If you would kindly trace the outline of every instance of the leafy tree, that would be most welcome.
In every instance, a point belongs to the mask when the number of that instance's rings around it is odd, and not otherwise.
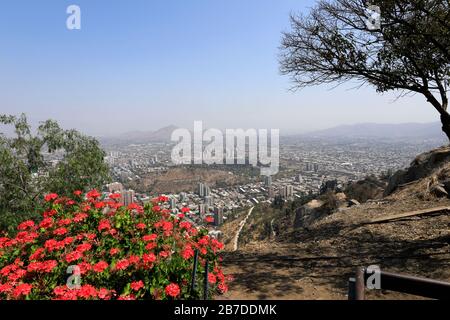
[[[26,218],[36,217],[36,212],[40,210],[40,204],[45,193],[56,193],[62,196],[70,196],[76,190],[82,190],[102,187],[109,179],[109,169],[104,160],[105,153],[100,147],[98,141],[93,138],[85,136],[74,130],[62,130],[55,121],[49,120],[41,124],[34,135],[24,113],[20,117],[5,115],[0,115],[0,124],[14,127],[14,137],[8,137],[0,132],[0,230],[13,229],[16,224]]]
[[[282,209],[284,206],[284,200],[281,195],[276,195],[272,203],[272,207],[278,209]]]
[[[320,84],[335,83],[339,84],[351,80],[359,82],[361,86],[367,84],[375,87],[378,92],[396,91],[402,96],[409,93],[420,94],[439,112],[444,133],[450,138],[450,116],[447,110],[448,104],[448,87],[450,75],[450,2],[445,0],[376,0],[371,3],[361,0],[320,0],[308,15],[291,16],[292,30],[284,34],[281,49],[281,72],[286,75],[290,75],[297,88]],[[378,6],[381,14],[380,25],[374,24],[368,18],[370,5]]]

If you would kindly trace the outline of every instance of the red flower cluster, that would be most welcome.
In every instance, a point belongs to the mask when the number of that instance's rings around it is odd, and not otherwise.
[[[52,194],[47,194],[44,198],[45,201],[48,202],[53,201],[51,200],[56,200],[58,197],[58,195],[54,193],[50,193]]]
[[[99,273],[101,273],[109,266],[107,262],[103,261],[100,261],[94,265],[92,269],[96,272]]]
[[[167,286],[166,285],[165,291],[168,296],[175,298],[180,294],[180,289],[178,285],[174,283],[172,283]]]
[[[144,284],[143,281],[139,280],[141,281],[136,281],[131,283],[130,287],[135,291],[139,291],[142,288],[144,288]]]
[[[28,265],[27,270],[29,272],[42,272],[49,273],[53,271],[53,269],[55,269],[57,265],[58,264],[56,260],[47,260],[49,261],[37,262],[32,262]]]
[[[223,248],[223,244],[207,236],[207,231],[196,227],[183,219],[190,210],[184,207],[179,215],[172,215],[168,209],[168,197],[162,196],[153,200],[153,206],[143,207],[137,204],[132,204],[126,207],[116,201],[121,197],[117,194],[112,194],[104,200],[97,190],[92,190],[84,196],[81,191],[74,192],[74,199],[60,197],[56,194],[45,195],[45,208],[41,221],[36,222],[29,220],[19,223],[15,237],[0,237],[0,299],[53,299],[60,300],[93,299],[103,300],[114,299],[126,300],[141,299],[191,299],[191,292],[188,280],[191,276],[193,259],[195,250],[199,251],[199,273],[204,272],[205,261],[208,260],[214,269],[209,275],[211,293],[222,293],[228,290],[226,279],[221,270],[217,252]],[[82,285],[69,286],[69,276],[82,277]]]

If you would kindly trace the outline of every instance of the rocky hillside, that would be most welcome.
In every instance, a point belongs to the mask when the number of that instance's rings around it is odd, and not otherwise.
[[[327,195],[333,199],[315,199],[300,207],[290,218],[291,224],[269,240],[254,236],[242,246],[240,251],[226,257],[225,261],[229,272],[236,273],[236,280],[230,293],[232,298],[249,295],[257,298],[278,299],[346,299],[347,289],[347,280],[357,266],[379,265],[384,270],[450,281],[450,216],[448,210],[441,210],[433,214],[426,214],[397,219],[388,219],[394,215],[437,207],[450,207],[449,193],[450,165],[450,147],[443,147],[416,157],[408,169],[397,173],[390,179],[384,196],[361,203],[348,198],[345,194],[339,192]],[[406,298],[417,298],[389,292],[370,292],[369,298],[385,299]],[[376,219],[381,220],[387,219],[376,223],[368,223]],[[334,206],[335,210],[330,210],[330,202]],[[283,226],[289,221],[284,217]]]

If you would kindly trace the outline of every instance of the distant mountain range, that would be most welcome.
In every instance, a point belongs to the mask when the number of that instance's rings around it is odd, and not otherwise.
[[[134,131],[125,133],[117,136],[107,137],[102,137],[98,139],[105,144],[140,144],[160,142],[169,142],[173,131],[179,127],[171,125],[170,126],[164,127],[155,131]]]
[[[342,125],[327,129],[307,133],[302,135],[303,136],[321,138],[361,138],[384,139],[446,139],[441,129],[441,125],[438,121],[431,123],[412,123],[390,124],[365,123],[350,125]]]
[[[446,138],[441,129],[441,125],[438,121],[431,123],[412,123],[390,124],[365,123],[349,125],[342,125],[327,129],[301,134],[285,136],[285,138],[294,139],[311,138],[332,139],[330,138],[347,139],[372,139],[405,140],[445,140]],[[111,137],[98,138],[104,144],[140,144],[160,142],[170,142],[171,134],[178,127],[171,125],[155,131],[134,131]]]

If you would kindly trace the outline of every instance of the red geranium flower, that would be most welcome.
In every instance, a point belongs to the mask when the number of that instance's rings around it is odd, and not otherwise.
[[[29,272],[41,272],[50,273],[57,265],[57,261],[55,260],[47,260],[49,261],[39,262],[33,262],[28,265],[27,270]]]
[[[75,251],[74,252],[68,253],[65,258],[68,263],[70,263],[74,261],[79,260],[84,255],[81,252]]]
[[[42,259],[44,255],[43,256],[44,248],[38,248],[34,253],[30,255],[29,260],[31,261],[35,260]]]
[[[156,261],[156,257],[155,254],[151,253],[147,254],[145,254],[143,255],[143,259],[144,263],[152,263]]]
[[[224,282],[220,282],[222,283],[219,283],[218,288],[219,290],[222,294],[227,292],[228,291],[228,287]]]
[[[133,291],[138,291],[142,288],[144,288],[144,285],[143,281],[139,280],[141,281],[136,281],[131,283],[130,285],[131,289],[135,290]]]
[[[160,257],[165,258],[169,257],[170,256],[170,252],[168,251],[161,251],[159,254]]]
[[[149,251],[157,247],[157,244],[154,242],[150,242],[145,246],[146,250],[150,250]]]
[[[162,224],[162,229],[165,231],[172,231],[173,229],[173,223],[168,221],[164,221]]]
[[[78,267],[80,268],[80,274],[83,275],[85,274],[92,269],[92,267],[90,263],[86,262],[80,262],[82,263],[78,263]]]
[[[90,239],[88,240],[93,240],[98,236],[94,233],[87,233],[86,235],[85,233],[85,238]]]
[[[57,211],[53,209],[46,211],[43,213],[44,218],[52,217],[53,216],[57,214]]]
[[[86,195],[88,199],[96,199],[100,197],[102,195],[95,189],[90,191],[86,194]]]
[[[167,286],[166,285],[165,291],[166,295],[170,296],[171,297],[176,298],[180,293],[180,289],[178,285],[174,283],[172,283]]]
[[[206,223],[213,223],[214,222],[214,218],[212,216],[208,216],[204,219]]]
[[[78,296],[82,298],[89,299],[87,298],[93,297],[93,298],[97,296],[97,290],[91,285],[83,285],[80,289],[78,293]]]
[[[208,282],[212,284],[215,284],[217,282],[217,278],[216,277],[213,273],[209,273],[208,276]]]
[[[99,202],[95,203],[94,207],[97,209],[101,209],[105,207],[107,205],[103,202]]]
[[[185,221],[184,221],[180,223],[180,228],[183,229],[189,230],[192,226],[189,222]]]
[[[72,237],[68,237],[63,240],[64,245],[68,245],[72,243],[74,240],[74,238]]]
[[[78,246],[77,245],[76,251],[82,253],[83,253],[90,250],[92,247],[92,245],[88,243],[84,243],[82,244]]]
[[[26,229],[34,227],[35,224],[34,221],[30,220],[26,220],[28,221],[23,222],[18,226],[18,230],[26,230]]]
[[[138,223],[136,226],[137,229],[142,230],[146,228],[146,225],[143,223]]]
[[[132,264],[138,264],[140,261],[140,257],[135,255],[131,255],[128,259],[129,263]]]
[[[58,223],[59,226],[64,226],[68,225],[73,221],[69,218],[65,219],[61,219]]]
[[[13,287],[12,286],[10,283],[4,283],[6,284],[1,284],[0,287],[0,293],[3,293],[11,291]]]
[[[110,255],[113,256],[119,253],[120,251],[120,249],[116,248],[112,248],[110,251]]]
[[[190,209],[186,207],[183,207],[181,210],[182,213],[189,213],[190,211]]]
[[[94,265],[92,269],[96,272],[99,273],[103,272],[108,266],[108,263],[104,261],[100,261]]]
[[[205,236],[201,238],[198,242],[199,245],[204,246],[208,245],[209,241],[209,237],[207,236]]]
[[[74,222],[78,223],[83,221],[89,216],[85,213],[77,213],[73,219]]]
[[[104,219],[99,222],[98,231],[101,232],[103,230],[109,230],[111,227],[110,221],[106,219]]]
[[[108,299],[109,301],[110,296],[110,292],[106,288],[102,288],[98,290],[98,296],[99,298],[104,300]]]
[[[69,231],[66,228],[62,227],[63,228],[59,228],[55,230],[54,230],[53,234],[56,235],[63,235],[67,233]]]
[[[159,202],[166,202],[170,199],[166,196],[160,196],[158,199]]]
[[[44,243],[44,247],[50,252],[54,251],[55,250],[61,249],[60,243],[54,239],[49,239]]]
[[[135,203],[130,203],[132,204],[129,204],[127,208],[129,209],[127,210],[135,210],[139,213],[142,213],[143,211],[143,207]]]
[[[142,237],[143,241],[150,242],[148,241],[153,241],[157,239],[157,235],[155,234],[149,234],[151,235],[146,235]]]
[[[25,284],[25,283],[17,286],[13,291],[13,296],[16,298],[18,298],[23,295],[26,296],[31,292],[32,286],[31,284]]]
[[[41,228],[47,229],[48,228],[52,226],[53,224],[53,218],[49,217],[48,218],[44,218],[41,222],[39,226]]]
[[[124,270],[128,268],[130,264],[128,260],[127,259],[123,259],[119,261],[118,261],[115,267],[116,270]]]
[[[49,202],[58,198],[58,195],[56,193],[53,193],[45,195],[44,200],[47,202]]]
[[[109,195],[109,198],[112,199],[112,200],[121,198],[121,194],[119,193],[113,193]]]
[[[191,246],[186,246],[182,252],[181,253],[181,254],[183,258],[183,259],[187,260],[193,257],[195,252],[194,251]]]

